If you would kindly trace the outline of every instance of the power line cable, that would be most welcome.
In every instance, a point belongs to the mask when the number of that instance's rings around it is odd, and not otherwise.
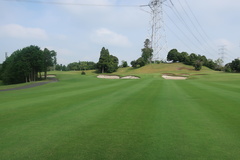
[[[171,31],[174,35],[175,36],[176,36],[178,40],[184,44],[189,50],[194,51],[191,49],[192,48],[188,46],[176,33],[166,24],[165,25],[169,31]]]
[[[199,22],[197,18],[193,12],[188,2],[186,1],[188,0],[185,0],[185,4],[186,3],[188,8],[193,16],[198,25],[202,31],[209,40],[211,40],[207,33],[205,31],[202,26]]]
[[[191,8],[188,2],[186,1],[188,0],[185,0],[185,2],[187,6],[190,11],[190,12],[192,15],[197,24],[197,25],[201,30],[201,31],[204,35],[206,38],[206,40],[202,35],[201,33],[201,38],[202,36],[203,40],[207,42],[207,41],[211,41],[211,39],[205,31],[197,18]],[[216,48],[215,50],[213,46],[208,43],[207,43],[210,48],[215,52],[217,53],[217,51]]]
[[[70,5],[79,6],[94,7],[139,7],[142,5],[112,5],[108,4],[110,5],[106,4],[89,4],[77,3],[61,2],[51,1],[47,1],[31,0],[2,0],[0,1],[16,2],[34,3],[44,4],[59,5]]]
[[[193,44],[194,46],[200,50],[202,50],[195,42],[190,39],[192,38],[188,38],[190,37],[178,26],[175,22],[168,14],[168,13],[164,11],[165,15],[167,15],[167,16],[170,20],[182,34],[187,38],[189,42]]]
[[[201,48],[199,47],[197,48],[199,48],[201,52],[206,53],[208,53],[214,56],[213,54],[209,52],[209,50],[204,47],[203,47],[203,45],[199,38],[195,34],[189,26],[188,24],[178,10],[175,6],[175,4],[172,9],[171,7],[171,9],[175,15],[179,20],[185,27],[186,29],[192,36],[195,40],[197,42],[201,45],[199,46],[202,46]]]
[[[185,9],[180,1],[181,0],[178,0],[179,3],[184,12],[188,18],[195,29],[200,36],[201,38],[205,40],[202,35],[199,31],[196,26],[193,22],[191,18]]]
[[[187,11],[185,9],[180,1],[181,0],[178,0],[179,3],[184,12],[188,18],[195,29],[197,33],[198,33],[201,38],[209,48],[210,49],[214,51],[214,50],[209,44],[209,42],[208,44],[206,39],[196,26],[192,19],[189,15]]]

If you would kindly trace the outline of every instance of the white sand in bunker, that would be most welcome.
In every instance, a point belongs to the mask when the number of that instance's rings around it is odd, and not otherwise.
[[[141,79],[139,77],[133,76],[123,76],[125,77],[121,77],[121,79]]]
[[[55,75],[47,75],[48,78],[55,78],[57,76]]]
[[[111,75],[98,75],[97,78],[110,79],[141,79],[139,77],[133,76],[125,76],[123,77]]]
[[[161,76],[165,79],[179,80],[186,80],[187,78],[188,77],[176,76],[163,75]]]

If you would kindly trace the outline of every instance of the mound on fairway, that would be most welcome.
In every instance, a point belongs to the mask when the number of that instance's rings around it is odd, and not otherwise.
[[[193,66],[186,65],[181,63],[162,63],[160,64],[150,64],[140,68],[134,68],[130,67],[126,68],[119,68],[117,72],[116,72],[112,74],[119,75],[144,75],[163,74],[174,74],[175,76],[182,75],[187,75],[192,76],[190,75],[208,74],[212,74],[217,72],[205,67],[203,67],[201,71],[195,71]]]

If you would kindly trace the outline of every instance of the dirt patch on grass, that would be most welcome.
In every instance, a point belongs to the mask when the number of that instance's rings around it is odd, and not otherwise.
[[[135,76],[126,76],[122,77],[114,75],[98,75],[97,78],[108,79],[141,79],[139,77]]]
[[[182,67],[178,68],[178,70],[193,70],[193,69],[185,67]]]

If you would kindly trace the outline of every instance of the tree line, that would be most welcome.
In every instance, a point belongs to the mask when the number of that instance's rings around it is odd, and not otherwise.
[[[222,63],[220,59],[219,59],[215,61],[211,60],[212,59],[207,59],[206,56],[193,53],[189,54],[187,52],[183,52],[179,53],[177,49],[173,49],[168,52],[167,59],[168,61],[177,62],[181,62],[187,65],[191,65],[195,67],[195,70],[201,70],[202,66],[205,66],[211,69],[216,70],[221,70],[221,63]]]
[[[187,65],[193,65],[195,68],[195,70],[201,70],[202,66],[205,66],[211,69],[218,71],[233,72],[238,73],[236,72],[240,72],[240,59],[236,59],[229,63],[224,66],[223,65],[223,60],[221,59],[220,58],[214,61],[210,59],[208,59],[203,55],[198,55],[194,53],[188,54],[187,52],[183,52],[179,53],[177,49],[173,49],[171,50],[170,50],[167,56],[167,60],[169,61],[176,62],[181,62]]]
[[[50,50],[46,48],[42,50],[37,46],[32,45],[22,49],[14,51],[11,55],[11,56],[6,58],[6,59],[3,63],[0,69],[0,78],[3,82],[5,84],[15,84],[19,83],[35,81],[43,78],[41,73],[44,72],[44,79],[46,79],[48,69],[56,64],[57,59],[56,58],[56,54],[57,54],[54,50]]]
[[[110,73],[114,72],[119,68],[118,64],[119,62],[118,58],[117,57],[110,54],[108,49],[107,49],[104,47],[101,48],[99,60],[97,63],[90,61],[82,61],[69,63],[67,66],[60,64],[61,65],[57,64],[56,66],[56,70],[63,71],[72,71],[70,70],[78,71],[83,70],[81,71],[88,70],[98,70],[98,72],[103,73]],[[126,61],[122,61],[122,65],[119,67],[127,67],[128,66]]]
[[[88,70],[93,70],[97,69],[97,64],[95,62],[89,61],[80,61],[78,62],[74,62],[70,63],[66,66],[61,64],[57,64],[55,69],[58,71],[73,71]]]

